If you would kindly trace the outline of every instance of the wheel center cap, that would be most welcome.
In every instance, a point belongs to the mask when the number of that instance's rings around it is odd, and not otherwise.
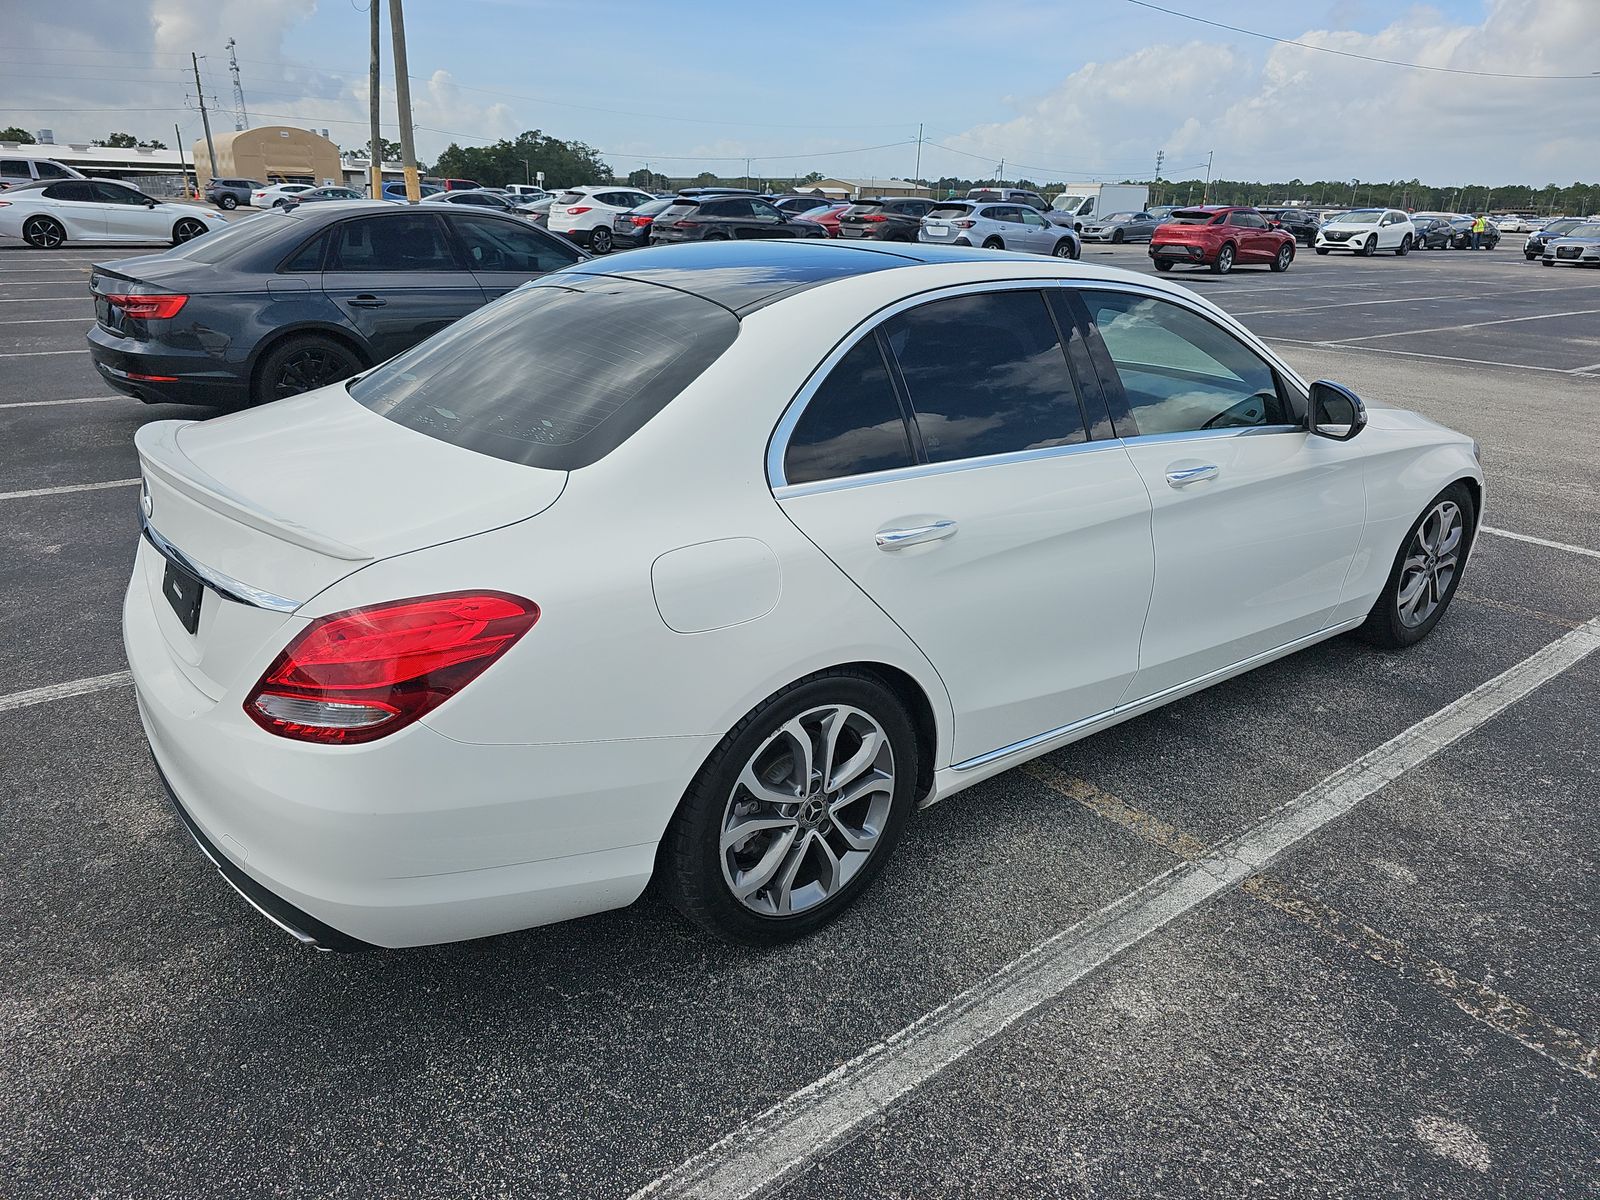
[[[808,829],[813,829],[820,825],[826,813],[826,805],[821,798],[814,797],[808,800],[801,806],[798,816],[799,824]]]

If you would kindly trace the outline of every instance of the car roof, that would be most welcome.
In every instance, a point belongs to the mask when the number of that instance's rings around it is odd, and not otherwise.
[[[820,239],[770,240],[705,242],[640,249],[613,258],[588,260],[546,277],[557,282],[566,273],[623,278],[656,284],[702,297],[741,316],[793,294],[838,280],[888,270],[936,264],[992,264],[999,258],[994,251],[911,243],[840,244]],[[1039,264],[1056,261],[1038,256],[1026,256]]]

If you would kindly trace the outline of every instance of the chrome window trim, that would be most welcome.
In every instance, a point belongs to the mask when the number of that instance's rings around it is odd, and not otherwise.
[[[305,602],[280,596],[245,583],[195,561],[162,536],[141,510],[140,516],[141,534],[162,557],[194,575],[207,587],[226,599],[252,607],[291,614]]]
[[[1243,426],[1206,430],[1177,431],[1157,434],[1142,434],[1131,438],[1119,439],[1123,444],[1134,445],[1210,440],[1219,438],[1290,433],[1301,433],[1310,436],[1306,426],[1297,424],[1275,424],[1258,426]]]
[[[783,484],[773,487],[773,495],[780,501],[818,494],[995,467],[1093,452],[1105,452],[1120,448],[1121,443],[1114,438],[979,457],[919,464],[875,472],[791,485]]]
[[[848,480],[853,487],[888,476],[904,477],[901,473],[924,467],[948,467],[960,469],[967,463],[990,465],[1013,454],[1032,455],[1041,452],[1023,451],[976,460],[953,460],[948,463],[920,464],[888,471],[790,486],[784,473],[784,462],[789,440],[805,409],[837,363],[859,344],[862,339],[873,334],[881,325],[900,313],[935,301],[988,292],[1027,290],[1041,292],[1073,282],[1052,276],[1035,277],[948,285],[905,297],[877,310],[849,331],[815,369],[785,409],[768,441],[766,469],[768,485],[776,494],[781,490],[787,495],[810,494],[799,490],[817,487],[830,491],[827,486]],[[1097,444],[1086,441],[1073,446]]]

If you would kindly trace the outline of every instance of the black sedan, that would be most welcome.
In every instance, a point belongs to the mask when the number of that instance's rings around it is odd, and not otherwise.
[[[1474,219],[1470,217],[1459,217],[1448,221],[1451,228],[1451,249],[1465,250],[1473,248],[1472,233]],[[1492,250],[1496,248],[1500,239],[1499,229],[1491,222],[1485,222],[1485,231],[1479,235],[1480,248]]]
[[[1421,250],[1436,250],[1452,248],[1455,234],[1450,222],[1440,218],[1413,218],[1414,236],[1414,248]]]
[[[393,356],[530,279],[588,257],[569,242],[532,226],[527,220],[482,209],[446,205],[402,206],[376,201],[308,205],[279,216],[264,213],[170,252],[95,265],[89,281],[98,319],[87,338],[96,369],[111,386],[147,402],[234,406],[267,402],[333,383]]]
[[[652,221],[650,239],[652,245],[665,243],[774,238],[820,238],[828,236],[820,225],[787,216],[764,199],[756,195],[702,194],[681,193]]]
[[[671,197],[654,199],[615,216],[612,223],[612,247],[616,249],[627,249],[648,246],[654,218],[673,205],[676,199]]]
[[[1568,235],[1572,230],[1585,223],[1583,219],[1563,217],[1551,221],[1542,228],[1530,234],[1526,240],[1523,251],[1526,259],[1531,261],[1542,256],[1546,245],[1550,240]]]
[[[937,205],[932,199],[908,198],[860,199],[839,215],[839,236],[845,239],[867,239],[885,241],[917,242],[922,219]]]

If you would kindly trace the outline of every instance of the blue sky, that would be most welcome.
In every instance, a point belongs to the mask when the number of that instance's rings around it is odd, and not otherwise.
[[[533,128],[596,145],[622,174],[646,162],[675,175],[706,169],[776,175],[811,169],[842,175],[912,173],[918,121],[925,125],[922,174],[986,175],[1003,156],[1035,180],[1149,175],[1157,149],[1166,149],[1169,178],[1217,153],[1217,174],[1234,178],[1407,178],[1544,182],[1594,174],[1592,114],[1600,103],[1600,74],[1591,80],[1493,80],[1383,66],[1264,42],[1114,0],[1017,0],[1004,4],[882,1],[853,5],[531,0],[412,0],[406,19],[420,151],[428,158],[453,139],[468,144]],[[366,14],[350,0],[79,0],[56,17],[33,5],[9,26],[22,56],[0,67],[0,124],[51,125],[63,141],[121,128],[169,141],[173,119],[197,137],[198,121],[182,109],[188,49],[205,53],[206,90],[230,105],[224,39],[237,37],[247,100],[256,121],[326,126],[338,142],[364,143]],[[1354,0],[1162,0],[1165,6],[1266,33],[1414,63],[1542,75],[1600,70],[1600,0],[1438,0],[1421,6]]]

